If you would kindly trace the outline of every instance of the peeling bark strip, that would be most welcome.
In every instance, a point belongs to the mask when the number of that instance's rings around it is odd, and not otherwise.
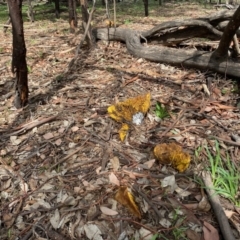
[[[235,13],[232,11],[219,13],[205,18],[193,19],[186,21],[171,21],[164,23],[162,23],[148,31],[143,32],[139,32],[129,29],[115,28],[108,28],[110,29],[102,28],[94,29],[93,33],[97,39],[112,41],[124,41],[129,52],[134,56],[155,62],[159,62],[182,67],[193,68],[204,70],[208,69],[222,74],[240,78],[240,60],[236,58],[227,57],[223,54],[219,59],[214,52],[181,49],[166,47],[162,45],[166,45],[173,46],[174,44],[178,44],[187,39],[195,37],[204,37],[202,38],[210,37],[210,39],[221,39],[225,42],[226,35],[227,37],[228,35],[227,48],[236,31],[238,35],[237,29],[240,23],[240,6]],[[230,20],[228,25],[232,27],[226,27],[224,33],[218,30],[217,27],[221,21]],[[141,42],[145,37],[148,41],[155,40],[163,44],[159,46],[149,45],[144,46]],[[222,49],[221,42],[218,49]]]
[[[28,75],[26,59],[26,49],[24,37],[23,27],[22,12],[21,13],[22,5],[22,0],[8,0],[10,19],[11,17],[13,36],[13,40],[12,63],[12,74],[16,74],[15,95],[14,105],[16,108],[20,108],[25,106],[28,102]]]

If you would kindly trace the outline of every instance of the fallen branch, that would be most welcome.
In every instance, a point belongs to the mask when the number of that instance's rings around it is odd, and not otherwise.
[[[55,115],[57,116],[53,116],[48,118],[40,118],[33,121],[29,123],[24,124],[14,129],[15,131],[9,134],[3,137],[16,136],[22,134],[29,130],[34,129],[32,128],[37,127],[48,122],[50,122],[54,120],[56,120],[56,119],[58,115]]]
[[[227,218],[225,213],[220,203],[220,201],[217,194],[214,189],[210,174],[208,172],[204,171],[202,174],[202,178],[206,187],[205,189],[209,197],[209,199],[215,214],[220,227],[220,229],[224,238],[224,239],[231,240],[235,240]]]

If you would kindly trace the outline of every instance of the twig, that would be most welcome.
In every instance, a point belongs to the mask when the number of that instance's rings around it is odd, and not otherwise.
[[[220,226],[220,229],[223,235],[224,239],[231,240],[235,240],[227,218],[225,212],[224,212],[219,200],[218,196],[214,189],[210,174],[208,172],[204,171],[202,174],[202,178],[204,183],[205,184],[207,193],[209,197],[210,202],[212,206],[218,222]]]
[[[232,141],[217,137],[218,136],[213,136],[211,135],[207,137],[212,138],[214,138],[220,141],[222,141],[226,143],[230,144],[234,146],[240,146],[240,142],[236,142]]]
[[[154,205],[148,198],[135,183],[133,186],[132,186],[135,191],[144,198],[145,201],[149,204],[156,214],[157,219],[156,222],[160,222],[159,221],[162,217],[159,211],[158,211],[157,207],[154,206]]]
[[[83,149],[84,146],[89,139],[88,137],[79,148],[78,148],[73,152],[64,157],[63,159],[56,163],[52,166],[50,167],[50,171],[51,170],[57,166],[58,165],[62,163],[72,156],[78,152]]]
[[[104,218],[103,216],[103,219],[105,219],[113,221],[127,221],[133,223],[146,229],[154,234],[158,232],[158,231],[149,227],[148,226],[136,221],[132,220],[132,218],[108,218],[110,217]],[[161,229],[161,231],[165,231],[169,229],[167,229]]]
[[[4,137],[14,136],[19,135],[33,128],[41,125],[54,120],[56,119],[58,115],[55,116],[54,116],[47,118],[40,118],[28,123],[24,124],[23,125],[16,128],[13,130],[18,130],[12,133],[8,134],[5,136]]]
[[[89,15],[88,21],[86,26],[84,34],[80,43],[77,48],[75,55],[75,57],[77,57],[79,53],[79,51],[83,43],[84,42],[88,32],[89,28],[90,27],[93,13],[95,10],[95,1],[93,1],[93,6],[91,11]]]
[[[139,79],[138,75],[134,77],[124,83],[122,87],[124,87],[129,84]]]
[[[76,48],[74,47],[71,48],[60,52],[59,53],[60,55],[63,54],[70,52]]]
[[[160,139],[162,137],[170,131],[177,123],[181,118],[186,111],[186,109],[183,109],[180,113],[177,119],[163,132],[159,137]]]

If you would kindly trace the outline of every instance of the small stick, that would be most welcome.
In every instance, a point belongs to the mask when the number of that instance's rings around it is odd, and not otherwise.
[[[77,48],[75,55],[75,57],[77,57],[79,53],[79,51],[87,35],[89,28],[90,27],[93,14],[93,13],[95,10],[95,0],[93,2],[93,6],[91,12],[90,12],[87,24],[85,30],[83,37],[80,43]]]
[[[82,149],[86,143],[89,139],[88,137],[79,148],[78,148],[73,152],[64,157],[63,159],[56,163],[52,166],[51,165],[50,170],[52,170],[54,168],[58,165],[62,163],[75,154],[81,150],[82,150]]]
[[[159,138],[161,138],[171,130],[177,123],[181,118],[186,111],[186,109],[183,109],[180,113],[179,117],[170,125],[172,126],[170,126],[161,134]]]

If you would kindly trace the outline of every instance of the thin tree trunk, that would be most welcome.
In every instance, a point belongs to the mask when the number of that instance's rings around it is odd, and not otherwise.
[[[9,12],[12,24],[13,41],[12,62],[12,71],[15,75],[16,77],[15,92],[15,97],[14,104],[16,108],[20,108],[25,106],[28,102],[28,75],[26,59],[26,48],[25,44],[23,27],[22,12],[21,13],[22,5],[22,0],[8,0],[9,8]]]
[[[146,18],[149,14],[148,9],[148,0],[143,0],[144,6],[145,14]]]
[[[233,15],[232,19],[229,22],[227,26],[226,26],[223,34],[218,47],[215,52],[213,56],[223,58],[227,57],[230,44],[233,39],[233,37],[238,29],[240,25],[240,5]]]
[[[76,5],[76,1],[74,0],[68,0],[68,4],[69,16],[70,32],[73,33],[74,33],[76,28],[77,28],[77,18]]]
[[[34,22],[34,19],[33,8],[31,4],[31,0],[28,0],[28,12],[27,13],[29,18],[31,22]]]
[[[53,1],[55,2],[55,12],[56,18],[59,18],[60,16],[60,7],[59,0],[57,0]]]
[[[9,16],[9,18],[5,24],[3,31],[5,33],[6,33],[8,28],[7,25],[9,25],[11,23],[11,19]],[[7,3],[8,9],[8,15],[9,13],[9,6]]]

